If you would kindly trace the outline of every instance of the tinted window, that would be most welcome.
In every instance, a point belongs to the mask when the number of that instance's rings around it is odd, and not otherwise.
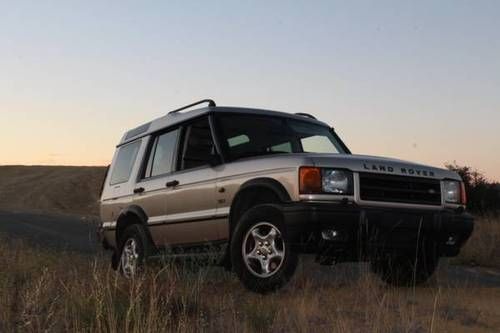
[[[228,143],[229,146],[232,147],[247,143],[250,141],[247,135],[242,134],[244,135],[239,135],[235,137],[229,138],[227,139]]]
[[[181,162],[180,169],[184,170],[201,166],[208,164],[215,152],[215,149],[211,133],[209,122],[207,117],[205,117],[197,121],[196,121],[187,127],[185,133],[184,147]]]
[[[173,159],[176,147],[177,146],[178,130],[174,130],[163,134],[156,137],[151,148],[145,173],[144,178],[152,177],[169,173],[173,171]]]
[[[136,141],[136,142],[120,147],[118,153],[113,170],[111,177],[111,185],[122,183],[128,181],[139,149],[141,141]]]
[[[278,152],[291,153],[293,152],[292,145],[290,142],[286,142],[284,143],[278,144],[269,148],[273,152]]]
[[[217,116],[219,128],[222,135],[222,143],[230,160],[246,157],[269,154],[288,153],[301,153],[305,152],[322,153],[344,153],[340,143],[328,127],[310,122],[281,117],[277,117],[242,114],[226,114]]]
[[[332,143],[327,137],[318,135],[311,136],[301,139],[301,141],[304,152],[325,153],[330,153],[335,150],[335,146]]]

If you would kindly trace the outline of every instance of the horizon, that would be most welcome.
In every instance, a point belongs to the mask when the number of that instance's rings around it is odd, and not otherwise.
[[[348,3],[323,1],[312,4],[306,1],[242,3],[220,1],[217,5],[185,1],[153,4],[122,3],[118,6],[96,2],[54,2],[49,5],[31,1],[19,1],[14,4],[0,3],[3,18],[1,22],[0,95],[0,165],[106,166],[110,163],[116,145],[124,132],[165,114],[170,110],[204,98],[212,98],[219,104],[294,112],[307,112],[334,127],[353,153],[397,158],[443,168],[447,162],[468,166],[481,172],[491,181],[500,181],[500,93],[500,22],[497,18],[500,3],[493,1],[474,2],[456,1],[401,3],[396,1]]]

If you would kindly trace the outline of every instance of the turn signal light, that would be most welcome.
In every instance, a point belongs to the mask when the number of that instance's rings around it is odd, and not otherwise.
[[[312,167],[301,167],[299,170],[299,188],[301,194],[310,194],[321,193],[322,191],[321,171],[320,168]]]
[[[462,205],[466,205],[467,203],[467,196],[464,182],[461,182],[460,200],[460,201]]]

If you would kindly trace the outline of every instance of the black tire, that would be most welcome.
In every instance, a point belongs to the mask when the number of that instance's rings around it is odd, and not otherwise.
[[[377,258],[370,263],[371,270],[379,276],[382,280],[388,284],[398,286],[410,286],[422,284],[428,280],[433,274],[438,266],[439,256],[437,255],[436,246],[433,244],[429,246],[422,245],[422,248],[418,254],[409,252],[403,253],[395,253],[389,254],[381,258]]]
[[[119,254],[116,259],[118,262],[118,269],[121,275],[127,278],[132,278],[143,272],[145,263],[147,259],[154,251],[150,240],[146,230],[142,225],[134,224],[125,229],[119,241],[120,246]],[[123,259],[125,247],[133,241],[136,245],[137,255],[136,268],[132,274],[128,271],[126,267],[123,267],[124,262]]]
[[[259,205],[248,210],[239,220],[231,238],[230,250],[232,267],[243,284],[248,289],[255,292],[265,294],[276,290],[284,286],[290,279],[293,275],[297,266],[298,259],[297,254],[292,247],[291,240],[288,236],[286,227],[282,219],[281,213],[275,206],[269,205]],[[254,228],[260,228],[261,224],[263,228],[274,228],[279,232],[275,239],[282,245],[277,245],[280,249],[283,255],[279,265],[272,263],[277,267],[271,272],[272,276],[264,277],[257,276],[250,268],[252,266],[245,261],[243,251],[243,245],[246,238]],[[254,247],[258,246],[255,242]]]

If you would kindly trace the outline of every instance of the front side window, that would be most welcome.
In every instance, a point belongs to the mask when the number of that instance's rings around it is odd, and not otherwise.
[[[126,182],[129,180],[130,176],[138,151],[140,147],[141,141],[137,141],[121,147],[119,149],[111,176],[110,184],[113,185]]]
[[[148,161],[144,176],[144,178],[153,177],[170,173],[173,171],[173,161],[177,144],[179,130],[177,129],[155,137],[149,153]]]
[[[184,145],[180,160],[180,170],[184,170],[203,166],[209,164],[215,153],[215,149],[214,142],[212,137],[210,125],[207,117],[203,117],[187,126],[185,130]],[[243,139],[238,139],[237,142],[238,142]]]
[[[268,154],[289,153],[331,153],[335,154],[346,153],[341,143],[328,127],[310,122],[281,117],[266,116],[245,114],[223,114],[217,116],[217,124],[222,137],[221,142],[230,160],[235,160],[241,158]]]

